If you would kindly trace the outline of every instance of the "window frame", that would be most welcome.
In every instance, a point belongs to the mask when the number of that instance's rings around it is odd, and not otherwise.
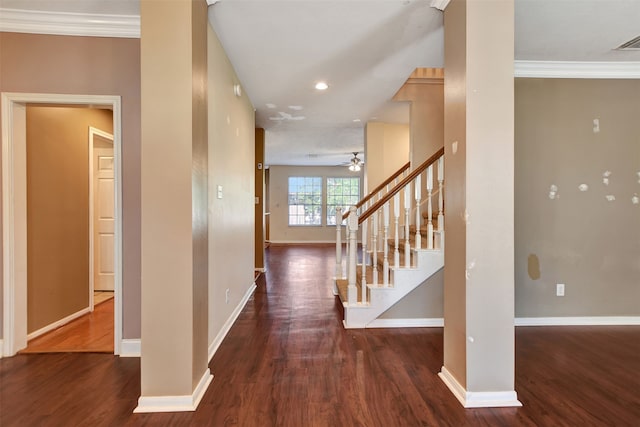
[[[325,181],[326,195],[324,199],[325,204],[324,211],[325,225],[329,227],[335,226],[335,211],[331,217],[329,213],[330,207],[334,206],[343,208],[343,215],[345,207],[353,206],[361,199],[362,191],[362,180],[360,176],[326,176]],[[346,195],[344,194],[338,195],[343,198],[343,203],[339,204],[329,204],[329,180],[347,180],[357,183],[357,194],[350,193]],[[344,197],[353,197],[349,200],[356,200],[352,203],[347,203],[345,206]],[[346,220],[342,220],[342,224],[345,224]]]
[[[287,181],[287,225],[290,227],[319,227],[323,226],[323,221],[322,216],[325,198],[324,177],[320,176],[294,175],[296,176],[288,176]],[[291,222],[292,218],[301,218],[305,220],[307,213],[307,206],[318,207],[319,223],[307,223]],[[308,197],[319,197],[319,204],[317,203],[292,204],[292,194],[296,197]],[[299,214],[292,215],[291,208],[294,206],[303,206],[304,211],[301,215]],[[305,183],[294,183],[296,191],[292,192],[292,179],[302,179]],[[305,187],[310,184],[311,192],[304,191],[298,191],[298,186],[302,186]],[[319,196],[315,192],[315,187],[319,188]],[[320,180],[317,184],[313,180]],[[305,181],[313,181],[309,183]]]

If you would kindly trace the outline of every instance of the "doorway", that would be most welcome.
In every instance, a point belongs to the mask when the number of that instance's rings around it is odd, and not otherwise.
[[[112,255],[105,268],[100,268],[102,272],[111,271],[105,281],[113,287],[114,299],[113,303],[114,347],[114,354],[120,354],[122,331],[122,303],[121,298],[122,284],[121,269],[122,263],[121,156],[121,117],[120,96],[102,96],[2,93],[2,125],[3,227],[3,354],[9,356],[26,347],[27,337],[27,267],[26,152],[26,104],[39,106],[62,105],[81,107],[106,108],[112,110],[113,128],[111,155],[103,156],[102,165],[112,169],[111,175],[112,193],[111,198],[113,213],[110,223],[105,225],[108,232],[101,237],[101,248]],[[94,131],[93,136],[97,139],[108,140],[110,135]],[[93,309],[93,293],[90,292],[89,310]],[[93,156],[88,160],[93,164]],[[92,182],[89,188],[94,188]],[[107,194],[104,199],[110,199]]]

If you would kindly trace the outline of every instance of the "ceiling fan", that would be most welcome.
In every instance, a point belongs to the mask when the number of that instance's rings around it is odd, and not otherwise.
[[[357,157],[358,152],[353,152],[353,157],[348,164],[348,168],[350,171],[357,172],[361,170],[362,165],[364,165],[364,163],[361,159]]]

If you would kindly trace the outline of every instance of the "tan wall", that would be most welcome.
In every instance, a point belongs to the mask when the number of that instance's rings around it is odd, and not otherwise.
[[[318,242],[335,243],[336,235],[336,226],[326,226],[326,209],[324,205],[322,210],[323,214],[322,226],[288,226],[288,177],[293,176],[315,176],[324,178],[323,186],[326,184],[326,177],[347,177],[362,176],[362,170],[359,174],[351,172],[345,166],[271,166],[269,170],[270,216],[270,241],[275,243],[282,242]],[[323,195],[327,190],[323,189]]]
[[[27,292],[27,333],[33,332],[88,307],[89,303],[89,206],[88,128],[92,126],[107,132],[113,132],[111,111],[83,108],[45,107],[27,106],[27,114]]]
[[[255,269],[263,269],[265,266],[265,254],[264,250],[265,234],[265,174],[264,163],[265,147],[264,143],[265,139],[265,133],[263,128],[256,128],[255,133],[255,195],[256,199],[255,210]]]
[[[209,344],[216,338],[236,307],[253,283],[254,262],[255,168],[255,130],[254,109],[244,90],[241,97],[235,97],[232,86],[240,82],[214,31],[209,27],[208,37],[209,141]],[[217,185],[222,186],[222,199],[217,198]],[[225,290],[229,288],[229,303],[225,303]]]
[[[57,36],[0,32],[0,91],[7,92],[84,94],[101,95],[120,95],[122,99],[122,133],[123,243],[123,338],[140,338],[140,332],[140,109],[140,41],[136,39]]]
[[[409,152],[410,138],[409,125],[371,122],[366,124],[365,135],[365,147],[366,161],[365,165],[366,185],[366,191],[362,193],[365,194],[372,190],[409,161]]]
[[[640,316],[640,205],[632,203],[632,197],[640,194],[640,122],[637,117],[640,106],[640,80],[617,80],[517,79],[515,119],[516,139],[515,166],[516,316],[521,317],[562,316]],[[555,296],[556,283],[565,283],[565,297]],[[549,199],[550,185],[557,185],[559,198]],[[600,119],[600,133],[593,133],[593,119]],[[603,174],[610,170],[609,185],[603,184]],[[588,190],[583,192],[578,189],[581,184],[588,184]],[[615,201],[607,202],[606,195],[615,195]]]

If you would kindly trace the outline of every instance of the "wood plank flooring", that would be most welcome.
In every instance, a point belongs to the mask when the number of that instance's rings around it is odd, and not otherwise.
[[[114,349],[114,301],[112,297],[94,306],[94,311],[70,322],[48,333],[33,339],[28,342],[27,348],[21,351],[22,354],[33,353],[68,352],[94,352],[113,353]]]
[[[437,376],[442,364],[442,328],[347,330],[342,329],[339,306],[331,292],[330,279],[334,266],[331,247],[287,247],[271,245],[266,254],[267,272],[258,278],[258,288],[209,364],[215,377],[195,413],[133,414],[140,391],[140,361],[101,354],[71,354],[21,355],[0,360],[0,426],[314,426],[580,426],[640,426],[640,327],[534,327],[516,329],[516,390],[524,407],[464,410]]]

